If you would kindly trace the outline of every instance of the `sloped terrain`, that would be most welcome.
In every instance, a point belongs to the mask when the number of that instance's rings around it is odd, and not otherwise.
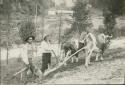
[[[68,66],[65,66],[59,69],[55,72],[51,74],[44,80],[43,81],[44,84],[121,84],[125,83],[125,51],[124,44],[125,46],[125,39],[123,38],[119,39],[112,40],[110,47],[106,52],[104,56],[105,61],[101,61],[97,62],[93,61],[95,59],[92,59],[92,65],[87,68],[85,68],[84,63],[84,61],[82,57],[79,57],[82,59],[78,62],[80,63],[72,63],[74,64],[69,63]],[[34,85],[34,83],[29,83],[32,84]]]
[[[18,62],[16,58],[13,58],[9,60],[9,65],[7,66],[5,65],[5,61],[0,61],[2,62],[1,69],[1,80],[3,85],[6,84],[10,84],[14,85],[21,84],[21,85],[26,81],[28,81],[27,85],[32,85],[36,84],[37,85],[38,83],[43,84],[123,84],[125,75],[125,47],[124,49],[125,42],[125,38],[123,37],[124,38],[116,39],[112,40],[110,47],[106,52],[104,56],[105,61],[100,61],[96,62],[94,61],[94,57],[91,59],[92,63],[93,64],[88,67],[89,68],[85,68],[84,63],[84,58],[81,56],[84,54],[80,54],[80,61],[77,63],[70,63],[69,61],[67,66],[63,66],[59,69],[49,75],[39,82],[40,81],[35,81],[34,83],[30,83],[36,78],[31,78],[27,80],[26,80],[25,76],[21,82],[20,80],[20,75],[13,79],[11,79],[12,75],[18,71],[22,68],[23,68],[23,64],[20,62]],[[53,58],[53,63],[55,63],[55,61]]]

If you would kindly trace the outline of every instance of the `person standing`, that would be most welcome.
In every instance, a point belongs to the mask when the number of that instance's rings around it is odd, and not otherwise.
[[[36,48],[33,42],[34,39],[35,41],[35,37],[34,36],[30,36],[24,41],[27,43],[24,44],[22,49],[21,50],[21,56],[23,61],[25,65],[26,67],[27,65],[27,71],[26,69],[28,75],[29,70],[34,76],[41,76],[38,74],[42,74],[41,73],[38,69],[38,67],[37,69],[33,62],[33,58],[37,57],[36,56]]]
[[[51,51],[52,53],[50,42],[50,35],[45,35],[42,42],[41,41],[42,52],[41,50],[42,54],[42,67],[41,70],[43,74],[48,68],[49,70],[51,63]]]

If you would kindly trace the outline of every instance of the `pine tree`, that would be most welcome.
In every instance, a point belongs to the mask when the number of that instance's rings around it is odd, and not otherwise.
[[[125,0],[90,0],[90,2],[93,6],[94,7],[102,10],[103,9],[104,24],[106,29],[105,32],[109,35],[116,35],[112,33],[114,32],[113,31],[116,24],[116,17],[120,16],[125,14]]]
[[[105,28],[105,33],[109,35],[113,35],[113,30],[116,23],[116,19],[114,14],[110,11],[108,10],[104,11],[103,10],[103,15],[104,19],[103,23],[104,23],[106,30]]]
[[[73,13],[74,21],[74,22],[72,26],[72,30],[76,30],[74,31],[78,30],[80,34],[82,31],[86,31],[88,27],[92,25],[90,15],[89,5],[87,1],[79,0],[77,0],[77,1],[74,7],[73,6],[74,15]]]

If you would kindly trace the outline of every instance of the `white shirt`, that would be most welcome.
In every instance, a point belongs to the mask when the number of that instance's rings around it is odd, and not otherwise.
[[[49,42],[43,41],[41,43],[41,52],[44,53],[50,53],[51,51],[51,46]]]
[[[20,56],[25,64],[29,64],[28,57],[29,59],[28,52],[28,45],[30,44],[26,43],[28,44],[24,44],[20,50],[21,51]],[[35,58],[37,55],[35,49],[35,45],[32,45],[34,50],[33,49],[33,54],[32,58]]]

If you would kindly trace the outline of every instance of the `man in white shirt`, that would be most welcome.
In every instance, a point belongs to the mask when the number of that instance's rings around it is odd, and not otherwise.
[[[38,72],[39,69],[34,65],[33,60],[36,56],[36,48],[33,42],[33,40],[36,38],[34,36],[30,36],[25,40],[26,44],[24,44],[22,49],[21,50],[21,55],[19,56],[21,56],[24,63],[27,67],[27,75],[30,69],[30,71],[31,71],[33,75],[37,76],[41,76],[39,74],[41,74],[40,70],[39,73]]]
[[[42,73],[46,72],[44,71],[50,68],[51,62],[51,51],[52,53],[50,42],[50,36],[49,35],[45,35],[44,38],[45,39],[41,42],[41,46],[42,50],[41,49],[42,55],[42,68],[41,69]]]

